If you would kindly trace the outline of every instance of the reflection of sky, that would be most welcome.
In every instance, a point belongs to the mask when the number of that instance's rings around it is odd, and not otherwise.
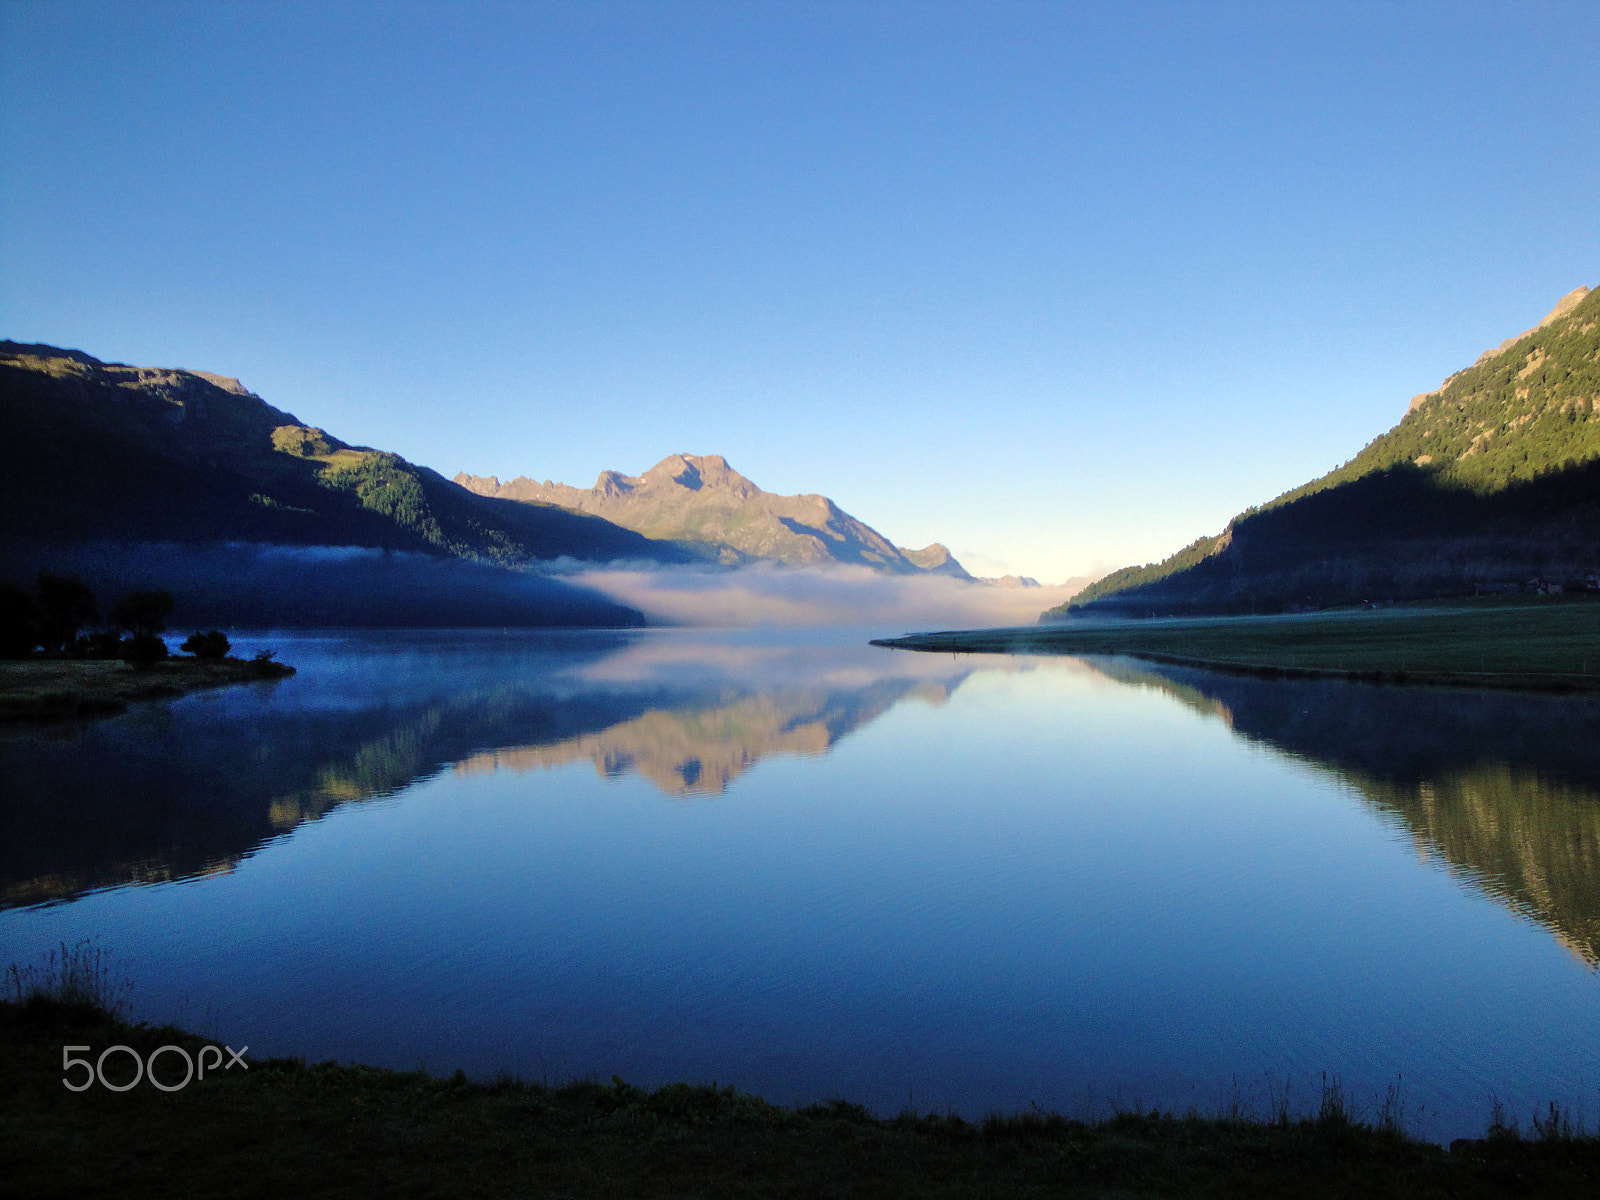
[[[528,686],[570,689],[596,669],[605,690],[649,699],[722,690],[761,701],[882,662],[873,686],[957,683],[944,704],[895,703],[821,755],[779,754],[736,776],[719,803],[675,804],[639,774],[605,778],[583,763],[548,771],[429,772],[379,804],[344,805],[241,858],[229,874],[89,895],[71,904],[0,913],[0,938],[19,959],[95,933],[134,980],[140,1020],[205,1012],[260,1051],[485,1073],[622,1075],[639,1083],[718,1078],[786,1103],[840,1094],[892,1113],[906,1104],[979,1116],[989,1108],[1224,1105],[1234,1089],[1264,1108],[1264,1080],[1290,1078],[1307,1104],[1324,1070],[1369,1108],[1400,1072],[1410,1107],[1426,1106],[1433,1138],[1480,1133],[1494,1093],[1521,1116],[1550,1099],[1577,1104],[1600,1078],[1597,979],[1531,916],[1418,855],[1414,828],[1363,789],[1381,764],[1312,766],[1278,749],[1312,758],[1323,727],[1361,728],[1360,689],[1325,690],[1318,726],[1306,690],[1279,685],[1258,693],[1136,671],[1121,682],[1080,661],[910,655],[822,641],[803,654],[762,639],[674,633],[633,638],[609,657],[567,661]],[[1373,719],[1474,722],[1497,713],[1423,711],[1430,694],[1388,689]],[[1441,824],[1449,854],[1476,853],[1459,826]],[[778,677],[771,691],[732,682]],[[164,710],[181,727],[188,701]]]

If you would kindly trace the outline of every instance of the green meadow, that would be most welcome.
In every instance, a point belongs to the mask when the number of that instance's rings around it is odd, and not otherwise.
[[[129,703],[153,699],[169,699],[200,689],[286,677],[295,673],[293,668],[267,659],[247,661],[234,658],[210,659],[175,657],[148,663],[131,663],[118,660],[84,660],[46,658],[0,661],[0,721],[37,721],[108,715],[124,711]]]
[[[1383,682],[1564,691],[1600,689],[1600,601],[1581,596],[1495,597],[1257,617],[1197,617],[1136,620],[1087,619],[1009,629],[920,633],[874,643],[903,649],[963,653],[1121,654],[1158,662],[1183,663],[1268,676],[1349,678]]]

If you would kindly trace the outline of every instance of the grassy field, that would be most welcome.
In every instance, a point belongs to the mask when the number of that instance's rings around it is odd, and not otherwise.
[[[294,669],[283,664],[227,658],[207,661],[183,656],[142,665],[113,660],[36,659],[0,661],[0,721],[50,720],[102,715],[123,711],[129,702],[178,696],[194,690],[293,675]]]
[[[1600,690],[1600,601],[1579,597],[1484,598],[1427,605],[1400,605],[1370,610],[1339,610],[1295,615],[1127,620],[1091,619],[1009,629],[922,633],[873,643],[911,650],[982,653],[1128,654],[1158,662],[1178,662],[1263,675],[1364,678],[1391,682],[1559,690]]]
[[[650,1093],[619,1081],[548,1087],[509,1081],[487,1084],[349,1065],[252,1060],[165,1093],[145,1079],[119,1094],[96,1082],[80,1093],[65,1088],[64,1077],[80,1083],[86,1068],[63,1072],[63,1046],[92,1062],[110,1045],[128,1046],[142,1057],[167,1044],[198,1054],[207,1041],[177,1029],[124,1025],[93,1004],[35,998],[0,1004],[0,1193],[28,1197],[218,1195],[237,1197],[383,1196],[744,1197],[1360,1197],[1585,1197],[1600,1194],[1600,1140],[1574,1130],[1556,1113],[1531,1129],[1532,1139],[1503,1126],[1448,1150],[1407,1137],[1393,1112],[1370,1124],[1354,1119],[1335,1088],[1326,1089],[1317,1113],[1247,1117],[1125,1113],[1091,1124],[1038,1112],[971,1122],[948,1116],[910,1114],[881,1120],[843,1101],[792,1110],[727,1087],[672,1085]],[[133,1079],[132,1057],[119,1051],[104,1066],[110,1083]],[[181,1057],[167,1051],[159,1062],[161,1081],[171,1087],[185,1074]]]

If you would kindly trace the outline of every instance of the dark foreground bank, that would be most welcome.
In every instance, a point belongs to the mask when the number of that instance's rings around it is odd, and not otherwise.
[[[106,715],[124,711],[129,703],[142,700],[177,697],[192,691],[238,683],[277,679],[295,674],[294,668],[268,658],[240,659],[171,658],[148,663],[132,663],[115,660],[40,659],[0,662],[0,721],[44,721]]]
[[[618,1081],[550,1087],[503,1081],[487,1085],[370,1068],[279,1059],[231,1062],[232,1049],[171,1027],[127,1026],[94,1005],[37,998],[0,1006],[0,1190],[14,1195],[447,1196],[1039,1196],[1592,1197],[1600,1185],[1600,1139],[1577,1134],[1557,1116],[1537,1124],[1531,1140],[1506,1127],[1448,1150],[1409,1138],[1392,1117],[1372,1125],[1353,1119],[1333,1088],[1316,1114],[1270,1120],[1128,1113],[1090,1124],[1036,1112],[972,1123],[935,1114],[879,1120],[845,1101],[787,1110],[727,1087],[672,1085],[650,1093]],[[134,1057],[146,1061],[164,1046],[154,1063],[162,1091],[146,1075],[125,1092],[110,1091],[134,1079]],[[191,1059],[210,1063],[208,1076],[178,1086]],[[101,1064],[103,1083],[88,1065],[63,1066],[64,1056]]]
[[[1148,661],[1273,678],[1340,679],[1363,682],[1563,692],[1600,691],[1600,602],[1587,597],[1529,598],[1525,600],[1487,599],[1260,617],[1201,617],[1115,621],[1085,620],[1017,628],[919,633],[872,643],[897,649],[961,653],[1123,654]]]

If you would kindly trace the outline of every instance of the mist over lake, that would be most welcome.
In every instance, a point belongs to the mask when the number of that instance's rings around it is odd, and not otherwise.
[[[1313,1105],[1324,1071],[1370,1116],[1396,1082],[1418,1133],[1437,1140],[1481,1132],[1495,1098],[1520,1118],[1553,1099],[1581,1114],[1600,1109],[1600,765],[1596,700],[1240,678],[1111,658],[916,655],[867,646],[868,630],[346,631],[235,637],[238,654],[268,645],[300,670],[294,678],[144,705],[94,724],[7,730],[0,742],[0,935],[4,961],[33,962],[61,943],[94,937],[130,984],[134,1020],[181,1021],[268,1054],[534,1078],[720,1081],[787,1105],[842,1095],[877,1110],[1104,1112],[1113,1106],[1191,1107]]]

